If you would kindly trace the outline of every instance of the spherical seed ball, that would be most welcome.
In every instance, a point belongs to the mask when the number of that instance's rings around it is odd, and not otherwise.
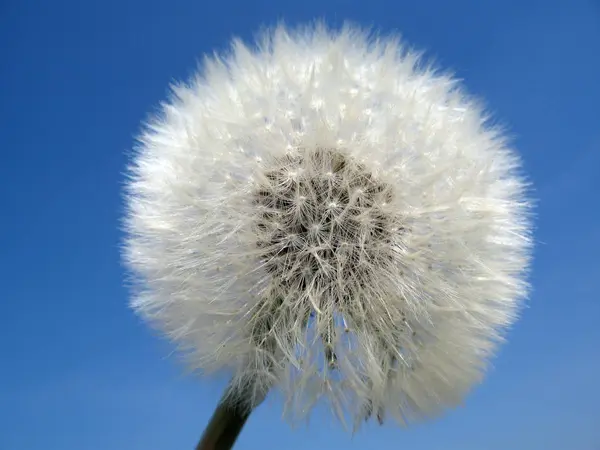
[[[340,418],[359,424],[363,419],[391,417],[403,424],[431,417],[459,403],[481,376],[527,293],[525,276],[530,254],[529,208],[516,154],[507,145],[501,131],[488,124],[482,109],[462,92],[454,79],[419,63],[419,58],[394,38],[374,38],[350,25],[337,32],[318,25],[291,31],[281,26],[264,34],[253,48],[235,40],[230,55],[208,57],[198,75],[190,83],[176,86],[161,115],[148,123],[133,159],[127,189],[125,258],[138,283],[132,307],[181,347],[192,367],[207,373],[224,371],[233,374],[236,400],[251,407],[271,388],[278,388],[285,400],[290,421],[302,419],[319,399],[326,399]]]

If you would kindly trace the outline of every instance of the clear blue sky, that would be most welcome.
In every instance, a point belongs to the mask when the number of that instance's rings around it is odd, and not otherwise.
[[[532,299],[485,383],[468,398],[464,407],[437,421],[404,431],[391,426],[369,426],[352,439],[319,411],[308,426],[292,430],[280,420],[281,404],[266,404],[254,414],[238,443],[237,449],[275,449],[548,450],[600,450],[600,103],[600,2],[596,0],[293,0],[160,1],[156,0],[50,1],[0,0],[0,450],[192,449],[218,398],[226,380],[202,381],[185,374],[167,343],[156,337],[128,310],[119,255],[122,172],[140,122],[166,95],[168,82],[189,76],[201,54],[224,47],[233,33],[248,39],[257,28],[283,17],[291,24],[322,16],[335,25],[347,18],[388,31],[399,30],[410,43],[425,49],[443,65],[456,71],[474,94],[481,95],[512,131],[539,197]]]

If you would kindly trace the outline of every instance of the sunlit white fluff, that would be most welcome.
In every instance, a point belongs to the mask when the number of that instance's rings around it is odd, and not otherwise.
[[[307,416],[317,400],[325,397],[341,419],[357,426],[363,419],[392,417],[403,424],[433,416],[457,404],[477,381],[527,293],[525,277],[530,251],[528,207],[517,155],[508,147],[501,133],[487,124],[481,108],[461,92],[455,80],[420,63],[418,56],[394,38],[375,38],[349,25],[337,33],[319,25],[291,31],[282,26],[264,34],[253,48],[235,40],[230,54],[207,58],[195,79],[175,87],[161,114],[146,127],[133,160],[128,184],[125,257],[138,282],[133,307],[180,346],[194,369],[231,372],[242,393],[250,386],[256,398],[237,398],[250,405],[276,385],[285,398],[287,415],[293,422]]]

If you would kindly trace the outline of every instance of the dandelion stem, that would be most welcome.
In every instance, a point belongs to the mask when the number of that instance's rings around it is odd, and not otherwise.
[[[228,450],[232,449],[238,437],[251,414],[258,404],[251,408],[238,406],[230,401],[229,392],[229,387],[221,399],[202,436],[195,450]]]

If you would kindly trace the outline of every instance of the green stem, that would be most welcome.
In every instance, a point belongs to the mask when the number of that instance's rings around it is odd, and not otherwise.
[[[241,407],[233,405],[227,400],[227,392],[221,400],[207,426],[200,441],[196,447],[196,450],[230,450],[234,445],[253,409]]]

